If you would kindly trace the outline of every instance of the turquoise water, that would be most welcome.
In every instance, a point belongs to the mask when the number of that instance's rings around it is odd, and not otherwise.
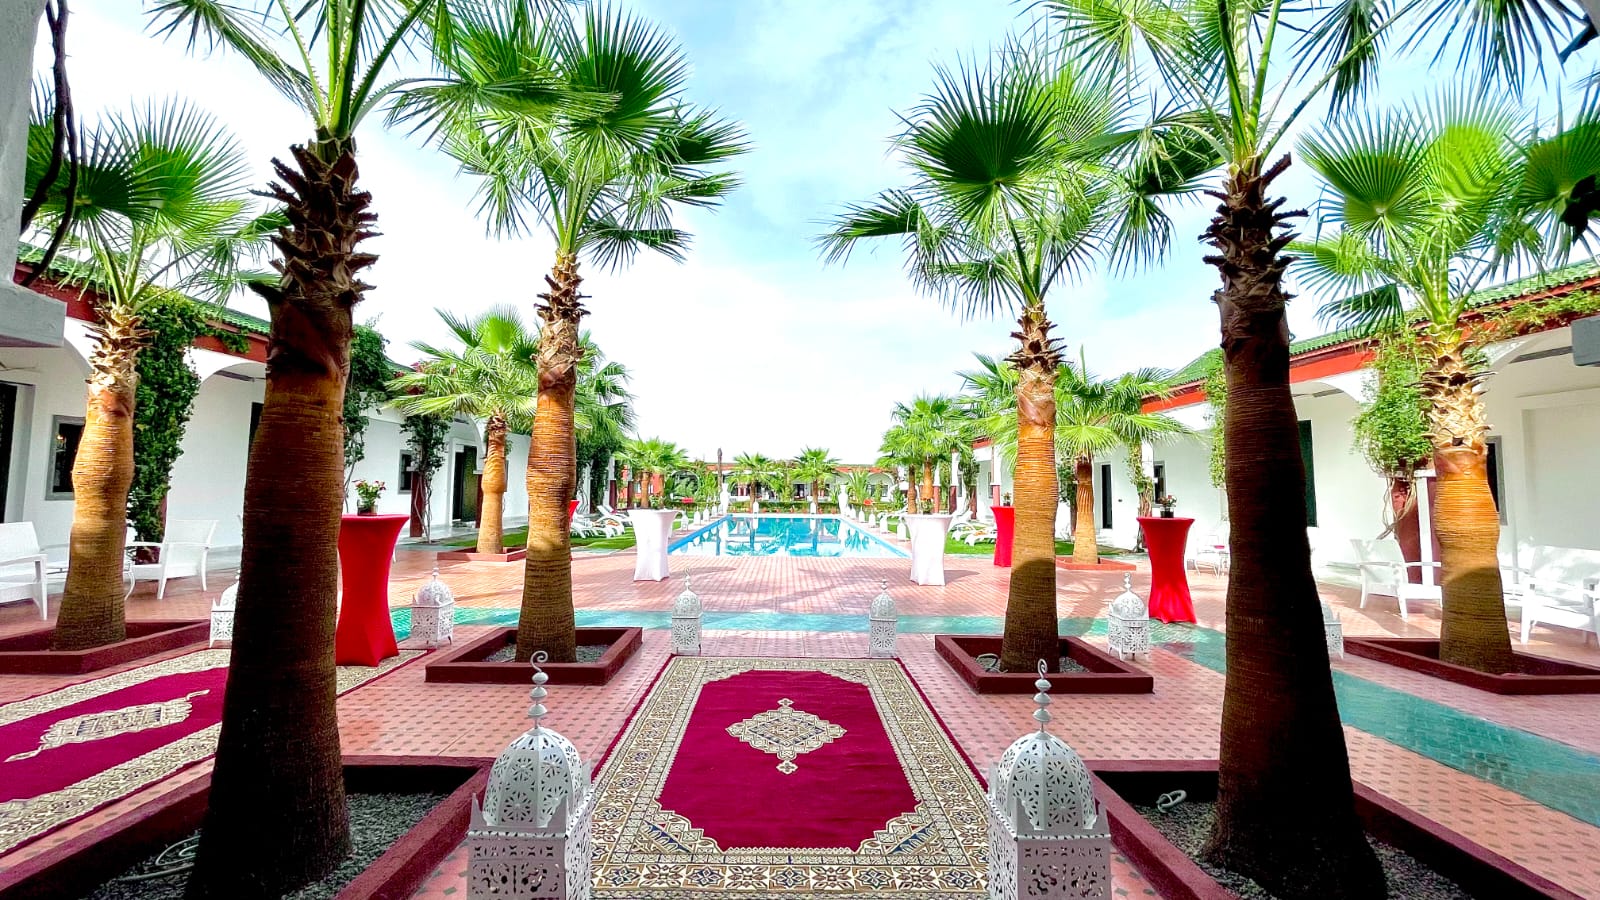
[[[856,558],[885,558],[906,557],[903,552],[852,523],[838,517],[760,515],[726,517],[672,543],[669,548],[670,554],[692,556],[766,556]]]
[[[1600,826],[1600,755],[1519,729],[1510,727],[1337,670],[1333,674],[1341,719],[1347,724],[1454,769],[1461,771],[1593,825]],[[866,632],[869,626],[865,615],[706,612],[703,626],[708,630]],[[1201,626],[1156,623],[1151,637],[1166,650],[1219,673],[1225,671],[1224,634]],[[998,617],[902,615],[897,624],[900,633],[960,633],[999,634],[1002,624]],[[578,626],[670,628],[669,612],[580,610],[575,614]],[[455,619],[457,625],[515,625],[517,609],[457,608]],[[1061,635],[1104,635],[1105,621],[1087,618],[1064,618],[1058,622]],[[397,635],[410,631],[410,609],[400,608],[391,611]]]

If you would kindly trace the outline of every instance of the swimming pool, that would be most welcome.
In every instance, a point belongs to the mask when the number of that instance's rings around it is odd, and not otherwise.
[[[669,548],[670,554],[692,556],[772,556],[850,558],[904,558],[907,554],[852,523],[838,517],[814,516],[739,515],[726,517],[672,543]]]

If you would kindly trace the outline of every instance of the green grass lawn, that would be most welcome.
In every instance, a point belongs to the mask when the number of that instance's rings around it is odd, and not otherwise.
[[[946,555],[959,555],[992,556],[995,546],[993,542],[985,543],[981,542],[974,546],[970,546],[964,541],[947,536],[945,550]],[[1068,556],[1072,555],[1074,544],[1070,541],[1057,541],[1056,542],[1056,556]],[[1106,551],[1102,550],[1102,556]]]
[[[628,549],[635,546],[634,532],[630,529],[619,536],[580,537],[576,536],[571,537],[572,546],[596,550],[615,550]],[[522,548],[526,545],[527,535],[526,527],[505,532],[503,538],[504,546],[508,549]],[[476,536],[464,536],[442,542],[445,546],[467,548],[476,547]]]

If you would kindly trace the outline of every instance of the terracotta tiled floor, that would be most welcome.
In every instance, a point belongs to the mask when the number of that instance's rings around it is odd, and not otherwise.
[[[1580,818],[1529,797],[1551,793],[1600,798],[1600,700],[1595,697],[1501,698],[1351,658],[1335,662],[1355,777],[1584,896],[1600,897],[1600,817]],[[633,583],[634,556],[626,553],[574,557],[575,594],[580,614],[665,615],[690,572],[711,621],[726,626],[707,631],[703,652],[714,655],[860,656],[865,654],[864,616],[884,579],[912,631],[988,625],[1003,613],[1007,574],[983,557],[948,557],[949,584],[924,588],[907,582],[908,562],[894,559],[673,558],[674,577],[661,583]],[[1222,684],[1215,631],[1222,630],[1225,577],[1190,574],[1201,630],[1163,632],[1175,641],[1139,663],[1157,676],[1155,694],[1129,697],[1059,696],[1053,708],[1056,729],[1086,758],[1216,758]],[[525,686],[427,685],[420,662],[411,664],[340,699],[341,730],[346,753],[490,757],[527,726]],[[973,695],[934,654],[931,634],[902,632],[898,643],[904,662],[964,751],[983,768],[1029,723],[1029,698]],[[564,733],[591,759],[603,753],[668,656],[667,631],[647,629],[643,651],[605,688],[553,688],[548,723]],[[511,616],[520,599],[520,564],[456,563],[440,569],[468,621]],[[1391,600],[1378,599],[1361,611],[1353,590],[1325,587],[1349,634],[1436,636],[1439,609],[1423,606],[1402,623]],[[232,580],[232,572],[217,572],[209,595],[180,582],[158,603],[146,584],[129,601],[130,618],[204,617],[211,598]],[[1121,587],[1120,574],[1058,572],[1061,617],[1093,620]],[[3,868],[200,774],[204,764],[0,859]],[[433,564],[431,552],[401,550],[391,583],[391,605],[404,607]],[[1570,632],[1540,628],[1528,650],[1600,664],[1600,652]],[[432,877],[418,897],[463,896],[464,858],[458,849]],[[0,676],[0,703],[82,679]],[[1155,896],[1142,879],[1119,857],[1113,875],[1119,896]],[[0,636],[38,625],[33,608],[0,606]],[[1521,751],[1529,740],[1558,762],[1553,773],[1525,760],[1494,757]],[[1451,741],[1485,758],[1483,778],[1449,753]],[[1349,722],[1381,732],[1398,725],[1415,732],[1382,738]],[[1149,570],[1143,565],[1133,578],[1135,591],[1148,590]],[[462,625],[458,640],[481,632],[478,626]]]

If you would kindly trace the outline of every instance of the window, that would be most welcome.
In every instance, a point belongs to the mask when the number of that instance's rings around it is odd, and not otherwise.
[[[1100,468],[1100,488],[1102,529],[1109,529],[1113,527],[1112,467],[1108,464],[1103,464]]]
[[[1300,420],[1299,425],[1300,448],[1305,474],[1305,498],[1307,522],[1308,527],[1316,527],[1318,523],[1314,471],[1312,423],[1308,420]]]
[[[1166,496],[1167,490],[1165,466],[1164,462],[1154,462],[1153,467],[1154,495],[1156,499]]]
[[[399,486],[397,493],[409,493],[412,489],[412,480],[414,473],[414,462],[412,453],[405,451],[401,451],[400,458],[399,476],[397,482]]]
[[[1507,520],[1506,507],[1502,501],[1503,467],[1501,452],[1501,437],[1489,437],[1486,443],[1487,456],[1486,461],[1487,478],[1492,497],[1499,515],[1500,523],[1505,524]]]
[[[84,428],[84,418],[54,416],[52,420],[52,443],[49,479],[46,490],[46,499],[73,499],[72,472]]]

